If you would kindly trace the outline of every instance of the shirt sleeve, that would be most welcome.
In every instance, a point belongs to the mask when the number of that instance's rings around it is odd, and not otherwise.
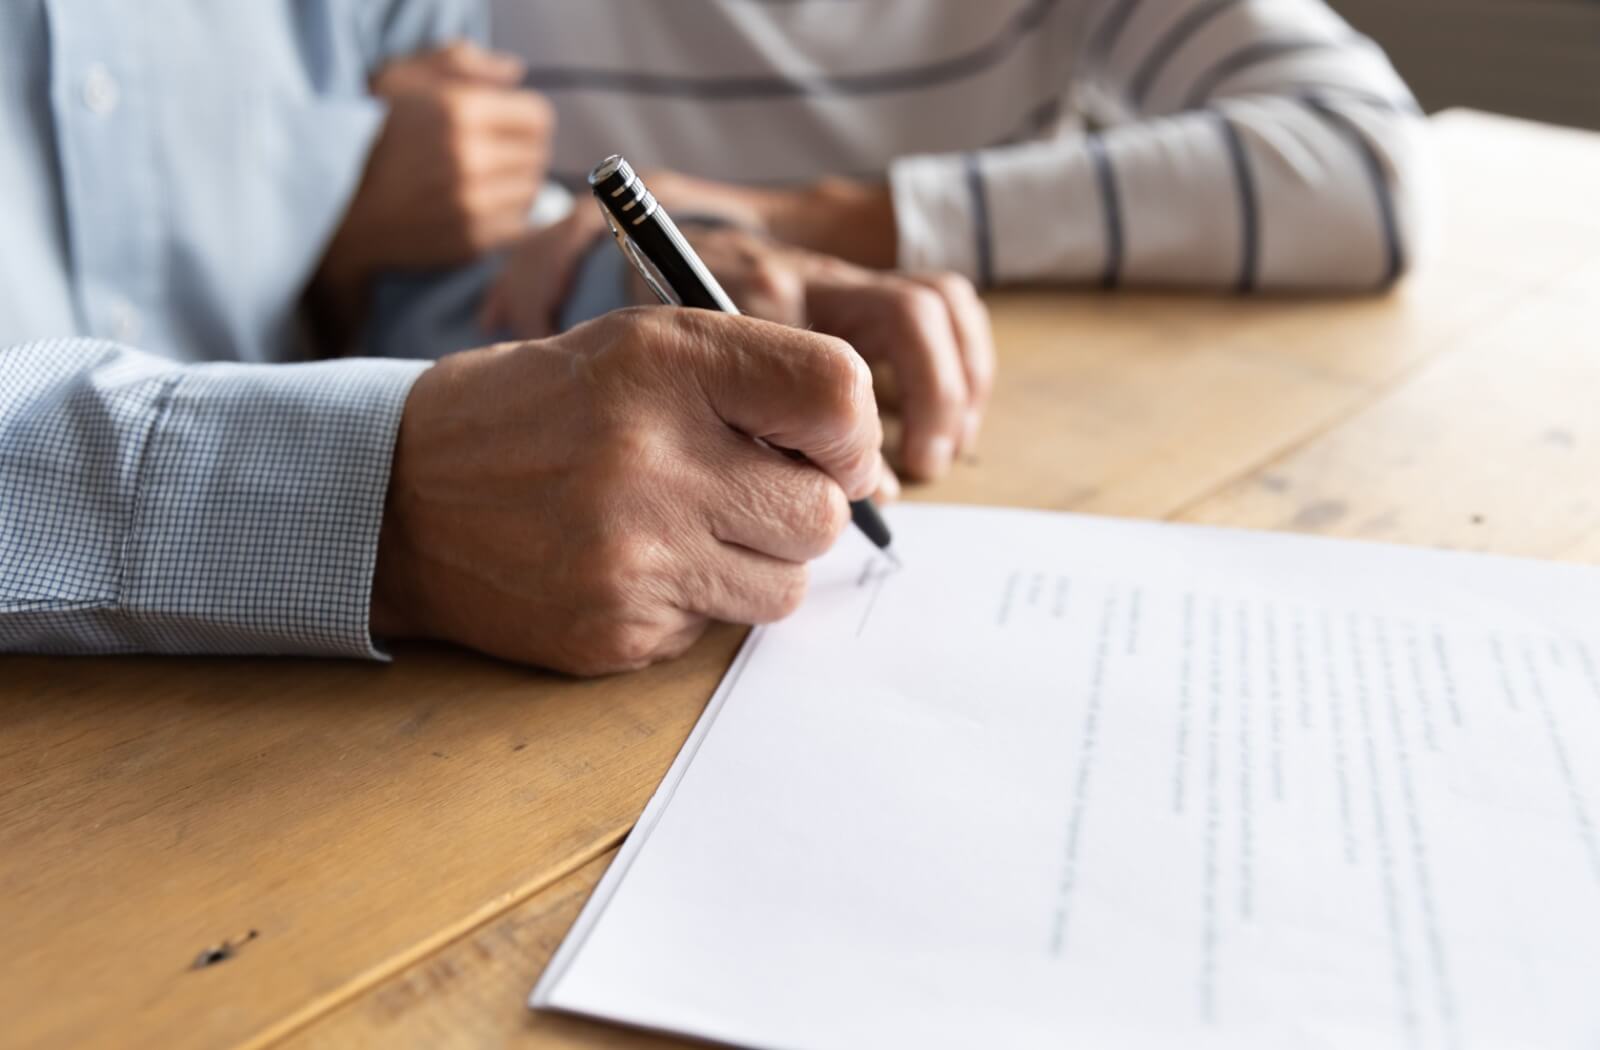
[[[892,166],[890,178],[899,229],[899,259],[905,267],[955,269],[983,283],[1037,281],[1256,289],[1375,289],[1389,286],[1411,266],[1425,237],[1428,174],[1424,120],[1411,95],[1381,51],[1318,0],[1104,0],[1089,4],[1078,31],[1072,92],[1098,130],[968,153],[906,157]]]
[[[371,590],[393,447],[406,396],[425,363],[357,359],[296,365],[179,364],[100,340],[61,340],[0,349],[0,576],[0,650],[63,653],[269,653],[381,658],[369,630]]]
[[[483,44],[488,38],[488,16],[487,0],[365,0],[361,30],[367,50],[369,71],[374,71],[387,61],[463,39]]]

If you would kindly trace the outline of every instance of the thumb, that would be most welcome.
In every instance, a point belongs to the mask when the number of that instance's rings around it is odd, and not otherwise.
[[[699,388],[712,412],[734,429],[785,450],[799,451],[836,480],[852,500],[870,495],[880,487],[882,429],[873,398],[870,370],[849,344],[835,338],[755,319],[687,309],[661,311],[652,318],[675,329],[662,343],[690,349],[689,363],[698,374]]]

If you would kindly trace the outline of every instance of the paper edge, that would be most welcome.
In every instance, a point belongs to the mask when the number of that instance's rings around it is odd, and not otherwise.
[[[567,1009],[554,1002],[559,984],[581,951],[584,944],[666,809],[728,697],[732,693],[767,628],[757,627],[750,631],[691,732],[636,822],[527,997],[526,1004],[529,1009]]]

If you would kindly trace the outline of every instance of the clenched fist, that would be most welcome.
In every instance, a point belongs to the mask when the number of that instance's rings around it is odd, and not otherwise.
[[[879,486],[881,432],[868,368],[848,343],[754,319],[690,310],[643,308],[616,312],[553,339],[476,350],[444,359],[419,377],[405,407],[394,459],[374,589],[372,627],[379,635],[442,638],[511,659],[587,675],[635,668],[683,652],[711,619],[760,624],[794,611],[805,591],[805,562],[829,549],[849,521],[848,500],[868,496]],[[798,450],[809,462],[796,461],[776,449]]]
[[[391,62],[373,77],[372,91],[389,104],[389,115],[370,154],[361,184],[323,263],[324,274],[349,286],[382,269],[444,266],[463,263],[516,237],[526,229],[529,209],[544,179],[555,124],[554,109],[540,94],[519,88],[523,68],[517,58],[484,50],[467,42]]]

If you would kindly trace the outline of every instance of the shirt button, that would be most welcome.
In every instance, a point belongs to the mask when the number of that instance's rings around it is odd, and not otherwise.
[[[120,97],[117,82],[110,72],[104,65],[96,63],[88,68],[83,79],[81,100],[84,106],[91,114],[102,117],[111,114],[117,107]]]
[[[141,329],[141,320],[137,309],[128,301],[119,297],[109,303],[108,313],[112,338],[120,343],[132,343],[138,339]]]

